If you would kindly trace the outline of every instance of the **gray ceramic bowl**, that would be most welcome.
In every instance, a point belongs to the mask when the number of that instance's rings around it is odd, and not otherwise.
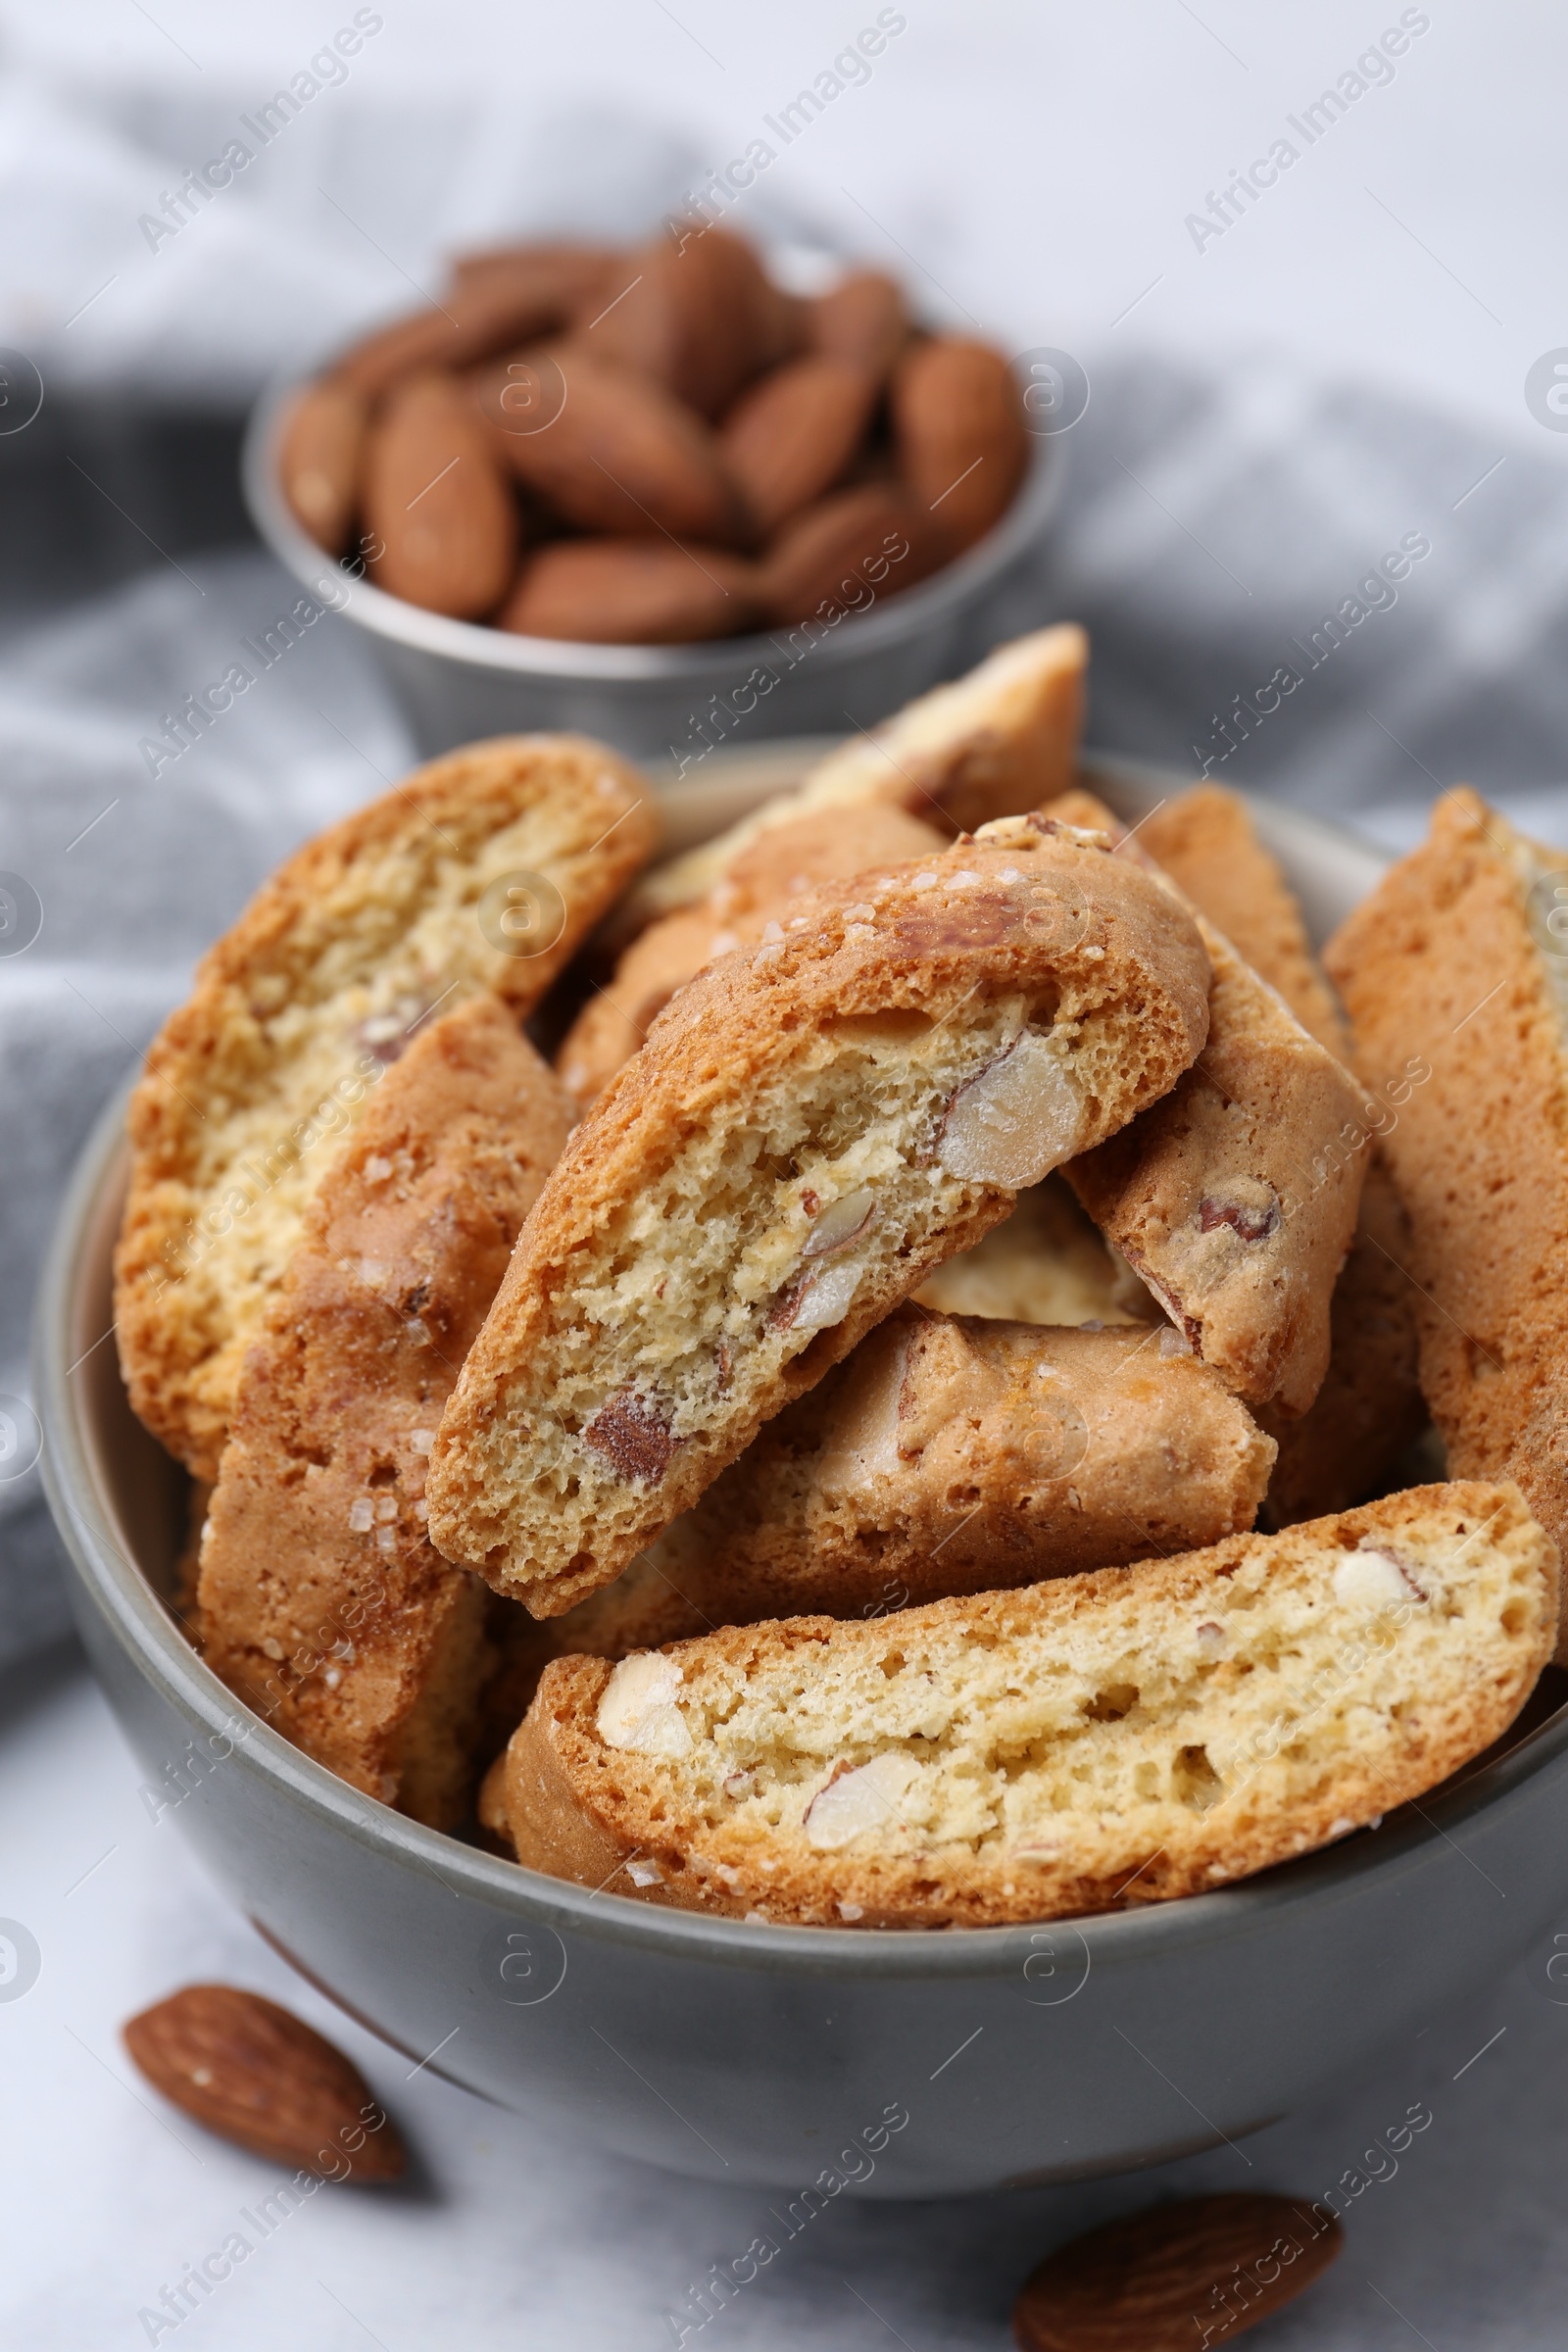
[[[129,1414],[110,1334],[110,1260],[127,1168],[120,1102],[110,1105],[75,1173],[41,1287],[36,1383],[50,1497],[71,1561],[81,1635],[144,1772],[149,1803],[178,1826],[258,1929],[304,1976],[399,2049],[477,2093],[673,2170],[795,2193],[826,2168],[865,2176],[850,2138],[869,2132],[875,2166],[861,2193],[911,2198],[1080,2179],[1236,2139],[1282,2114],[1508,1962],[1557,1914],[1568,1881],[1568,1708],[1425,1807],[1246,1885],[1146,1910],[1044,1928],[906,1935],[759,1927],[666,1910],[541,1878],[416,1825],[337,1781],[239,1706],[191,1650],[163,1601],[182,1529],[184,1478]],[[1322,932],[1376,880],[1378,854],[1298,814],[1259,803],[1256,815]],[[674,805],[677,838],[752,802],[782,760],[777,748],[711,776],[702,807]],[[1090,778],[1123,812],[1140,813],[1186,779],[1105,762]]]
[[[282,498],[276,462],[282,416],[304,378],[290,378],[270,388],[251,416],[241,466],[246,500],[260,536],[300,583],[362,631],[404,708],[421,755],[434,756],[460,743],[511,731],[576,729],[639,757],[700,758],[709,742],[738,731],[748,739],[824,731],[843,736],[847,721],[869,725],[941,678],[956,674],[1009,632],[1009,615],[1059,495],[1066,455],[1060,436],[1036,439],[1029,475],[1007,514],[985,539],[925,582],[820,631],[796,630],[677,647],[610,646],[522,637],[430,613],[349,577],[302,531]]]

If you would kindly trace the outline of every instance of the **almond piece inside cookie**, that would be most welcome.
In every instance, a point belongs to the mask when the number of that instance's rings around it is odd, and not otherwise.
[[[808,1618],[711,1634],[620,1663],[570,1656],[550,1665],[489,1792],[523,1863],[667,1904],[801,1924],[928,1928],[1048,1918],[1204,1891],[1340,1838],[1431,1788],[1507,1729],[1549,1656],[1557,1616],[1558,1552],[1513,1487],[1427,1487],[1271,1537],[1239,1536],[1207,1550],[1004,1592],[938,1602],[866,1625]],[[630,1885],[621,1866],[635,1853],[646,1874]]]
[[[1066,1152],[1109,1133],[1177,1081],[1204,1036],[1207,965],[1193,920],[1159,886],[1084,836],[1007,819],[933,858],[810,903],[803,925],[719,960],[682,991],[574,1136],[536,1210],[444,1420],[431,1472],[432,1530],[439,1544],[543,1614],[555,1614],[612,1577],[747,1446],[762,1422],[817,1380],[938,1264],[1006,1214],[1019,1185],[1037,1182]],[[1009,1062],[1016,1074],[972,1124],[991,1153],[952,1167],[942,1142],[965,1089]]]

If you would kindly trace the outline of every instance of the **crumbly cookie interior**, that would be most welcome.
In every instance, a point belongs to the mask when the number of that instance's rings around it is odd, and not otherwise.
[[[193,1112],[150,1171],[162,1260],[145,1278],[163,1285],[160,1310],[192,1363],[191,1386],[220,1419],[226,1416],[246,1348],[258,1335],[297,1241],[303,1212],[383,1075],[426,1018],[489,988],[511,995],[529,961],[493,945],[479,917],[486,892],[520,873],[543,880],[542,906],[518,909],[559,927],[587,871],[594,784],[585,774],[578,795],[552,790],[499,828],[494,804],[442,814],[356,857],[226,988],[223,1014],[200,1055],[176,1054],[166,1081]],[[625,785],[607,772],[604,799],[611,808],[624,798]]]
[[[874,1290],[888,1304],[889,1275],[906,1266],[910,1286],[961,1236],[1005,1207],[1012,1188],[976,1176],[986,1135],[985,1105],[964,1123],[962,1152],[949,1144],[972,1089],[1027,1057],[1035,1075],[1034,1098],[1076,1106],[1054,1156],[1065,1158],[1098,1106],[1136,1088],[1144,1044],[1120,1005],[1089,1004],[1074,1015],[1048,1002],[1012,995],[973,1001],[938,1021],[910,1009],[826,1021],[804,1036],[799,1050],[760,1076],[743,1109],[685,1138],[662,1168],[617,1208],[579,1274],[568,1264],[551,1280],[551,1334],[530,1361],[527,1465],[497,1455],[472,1513],[476,1529],[506,1530],[568,1504],[609,1533],[643,1511],[633,1488],[658,1484],[677,1446],[734,1425],[771,1393],[780,1371]],[[996,1133],[1004,1160],[1015,1105],[999,1096]]]
[[[1194,1818],[1230,1808],[1230,1836],[1244,1840],[1255,1819],[1310,1806],[1364,1766],[1362,1819],[1378,1810],[1376,1764],[1419,1738],[1421,1720],[1471,1712],[1476,1690],[1542,1627],[1551,1599],[1541,1570],[1541,1536],[1522,1515],[1503,1538],[1436,1513],[1400,1529],[1397,1543],[1301,1543],[1292,1555],[1254,1544],[1224,1577],[1202,1579],[1191,1592],[1157,1598],[1137,1571],[1106,1571],[1092,1607],[1044,1611],[1032,1623],[1028,1595],[1001,1596],[945,1620],[935,1611],[834,1630],[831,1640],[795,1647],[762,1643],[747,1669],[702,1642],[630,1660],[616,1674],[663,1667],[615,1740],[615,1678],[600,1700],[599,1730],[609,1743],[659,1755],[684,1834],[726,1831],[725,1853],[751,1837],[827,1852],[862,1844],[882,1856],[956,1846],[1026,1870],[1120,1833],[1137,1852],[1189,1838]]]
[[[553,1289],[553,1336],[532,1366],[528,1493],[535,1506],[567,1496],[612,1518],[626,1479],[662,1474],[659,1456],[741,1412],[821,1331],[839,1324],[891,1250],[918,1267],[943,1234],[997,1193],[951,1174],[938,1157],[941,1117],[954,1097],[1018,1041],[1034,1008],[1021,997],[1006,997],[957,1022],[900,1012],[828,1024],[808,1038],[800,1054],[760,1081],[743,1114],[691,1136],[651,1182],[619,1208],[581,1276]],[[1067,1072],[1096,1057],[1093,1020],[1038,1031]],[[490,1501],[501,1518],[520,1507],[501,1463]]]

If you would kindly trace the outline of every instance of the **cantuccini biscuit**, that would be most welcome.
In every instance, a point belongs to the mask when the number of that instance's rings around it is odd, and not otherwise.
[[[1201,912],[1197,913],[1212,971],[1209,1036],[1204,1051],[1175,1090],[1132,1126],[1065,1170],[1082,1204],[1150,1289],[1193,1349],[1250,1401],[1293,1418],[1311,1405],[1329,1364],[1331,1297],[1353,1233],[1365,1155],[1328,1150],[1362,1107],[1361,1090],[1342,1063],[1318,1043]],[[1106,809],[1080,791],[1053,805],[1056,813],[1077,824],[1098,821],[1126,855],[1161,872]]]
[[[641,1046],[653,1021],[686,981],[715,956],[760,940],[769,921],[787,916],[796,902],[825,884],[925,856],[944,847],[944,835],[897,807],[873,805],[811,811],[774,829],[742,851],[704,902],[656,920],[623,952],[610,985],[591,998],[556,1056],[556,1066],[581,1112],[587,1109],[618,1069]]]
[[[1267,1485],[1275,1446],[1212,1372],[1166,1346],[1168,1330],[1084,1331],[934,1315],[907,1304],[866,1336],[847,1360],[761,1429],[745,1453],[610,1587],[511,1642],[514,1726],[530,1694],[525,1651],[535,1677],[550,1656],[577,1651],[613,1657],[729,1624],[804,1614],[875,1615],[942,1596],[1017,1585],[1203,1544],[1250,1527]]]
[[[243,1355],[281,1281],[306,1202],[389,1064],[429,1012],[488,988],[522,1014],[533,1004],[651,849],[656,825],[644,778],[611,752],[578,737],[519,736],[474,745],[432,762],[289,858],[199,965],[193,994],[154,1040],[128,1113],[135,1158],[116,1264],[116,1317],[122,1367],[134,1410],[196,1477],[215,1478]]]
[[[819,1612],[839,1616],[1068,1574],[1210,1542],[1252,1526],[1275,1449],[1212,1372],[1162,1345],[1170,1334],[1148,1328],[1095,1332],[926,1314],[906,1305],[866,1337],[841,1366],[763,1428],[742,1458],[657,1541],[656,1559],[671,1584],[716,1622]]]
[[[1396,1191],[1369,1127],[1358,1121],[1334,1147],[1360,1152],[1366,1173],[1353,1240],[1333,1294],[1329,1365],[1317,1396],[1307,1413],[1295,1419],[1260,1408],[1279,1445],[1267,1514],[1278,1526],[1343,1509],[1378,1491],[1428,1419],[1418,1384],[1414,1292],[1406,1273],[1407,1236]],[[1244,799],[1213,784],[1200,784],[1152,812],[1138,828],[1139,840],[1261,977],[1283,997],[1303,1026],[1343,1062],[1350,1059],[1349,1031],[1312,948],[1300,909],[1276,862],[1259,840]]]
[[[1342,1061],[1350,1050],[1345,1021],[1312,946],[1300,908],[1276,860],[1259,838],[1244,798],[1211,783],[1200,783],[1154,809],[1138,824],[1137,839],[1259,976],[1282,996],[1303,1027]]]
[[[522,1219],[565,1139],[571,1113],[562,1089],[497,998],[481,995],[429,1023],[393,1067],[309,1206],[267,1330],[248,1351],[202,1548],[199,1599],[203,1653],[225,1682],[294,1742],[352,1784],[434,1827],[452,1827],[466,1803],[479,1690],[491,1657],[484,1639],[487,1589],[432,1549],[425,1523],[424,1479],[435,1427],[464,1356],[490,1304]]]
[[[1279,1444],[1264,1514],[1268,1523],[1279,1527],[1348,1507],[1380,1491],[1429,1422],[1419,1383],[1418,1341],[1409,1275],[1409,1228],[1386,1164],[1370,1144],[1363,1148],[1366,1169],[1355,1233],[1332,1299],[1330,1367],[1310,1410],[1294,1421],[1259,1407],[1259,1420]]]
[[[964,677],[921,696],[870,732],[861,730],[823,760],[795,791],[777,795],[727,831],[650,871],[632,894],[627,919],[646,921],[705,898],[759,837],[816,809],[878,804],[897,807],[952,835],[1003,816],[1026,812],[1072,784],[1082,718],[1089,639],[1078,624],[1061,623],[1002,646]]]
[[[507,1279],[444,1417],[429,1487],[434,1541],[542,1615],[557,1613],[612,1578],[746,1447],[761,1423],[817,1380],[944,1258],[1004,1216],[1018,1191],[1173,1086],[1206,1035],[1207,963],[1194,921],[1162,887],[1093,841],[1035,819],[1009,819],[878,881],[860,898],[846,889],[811,900],[776,941],[719,959],[683,988],[575,1134],[525,1228]]]
[[[1558,1553],[1514,1488],[1462,1484],[1423,1488],[1270,1537],[1241,1536],[1198,1552],[1008,1592],[941,1601],[869,1624],[808,1618],[724,1631],[621,1660],[564,1657],[547,1667],[527,1716],[486,1786],[485,1810],[528,1867],[668,1905],[789,1923],[887,1927],[984,1926],[1122,1907],[1206,1890],[1331,1841],[1437,1785],[1498,1737],[1519,1712],[1551,1649],[1557,1615]]]
[[[1568,905],[1568,857],[1532,843],[1466,788],[1439,801],[1427,842],[1394,867],[1331,941],[1326,955],[1350,1015],[1361,1076],[1396,1112],[1381,1138],[1409,1220],[1423,1391],[1456,1472],[1515,1478],[1545,1526],[1561,1541],[1568,1523],[1568,957],[1559,952],[1559,909]]]

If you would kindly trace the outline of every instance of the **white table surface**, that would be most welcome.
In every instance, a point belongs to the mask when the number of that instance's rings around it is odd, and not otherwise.
[[[274,2187],[283,2170],[212,2140],[137,2079],[118,2042],[121,2022],[181,1982],[220,1978],[281,1999],[347,2049],[407,2131],[417,2179],[398,2190],[324,2188],[281,2226],[178,2329],[180,2352],[350,2352],[512,2351],[656,2352],[674,2341],[663,2316],[696,2278],[766,2227],[766,2193],[700,2184],[605,2157],[420,2074],[301,1984],[202,1877],[172,1820],[150,1820],[134,1764],[85,1668],[61,1653],[11,1678],[0,1734],[0,1811],[6,1854],[0,1908],[28,1925],[43,1953],[38,1981],[21,2000],[0,2003],[0,2061],[8,2104],[0,2166],[5,2243],[0,2336],[19,2352],[112,2352],[149,2340],[137,2316]],[[691,2345],[864,2352],[900,2341],[911,2352],[1003,2352],[1012,2292],[1043,2253],[1092,2221],[1162,2195],[1236,2187],[1316,2197],[1415,2104],[1433,2116],[1391,2177],[1351,2203],[1344,2258],[1304,2300],[1256,2331],[1257,2344],[1323,2352],[1533,2352],[1562,2343],[1568,2296],[1568,2010],[1547,1999],[1550,1937],[1441,2021],[1414,2020],[1374,2070],[1251,2140],[1145,2175],[1069,2190],[906,2207],[842,2198]],[[1456,1849],[1451,1862],[1454,1903],[1501,1902]],[[1190,2131],[1205,2087],[1186,2081],[1171,2092],[1172,2133]]]

